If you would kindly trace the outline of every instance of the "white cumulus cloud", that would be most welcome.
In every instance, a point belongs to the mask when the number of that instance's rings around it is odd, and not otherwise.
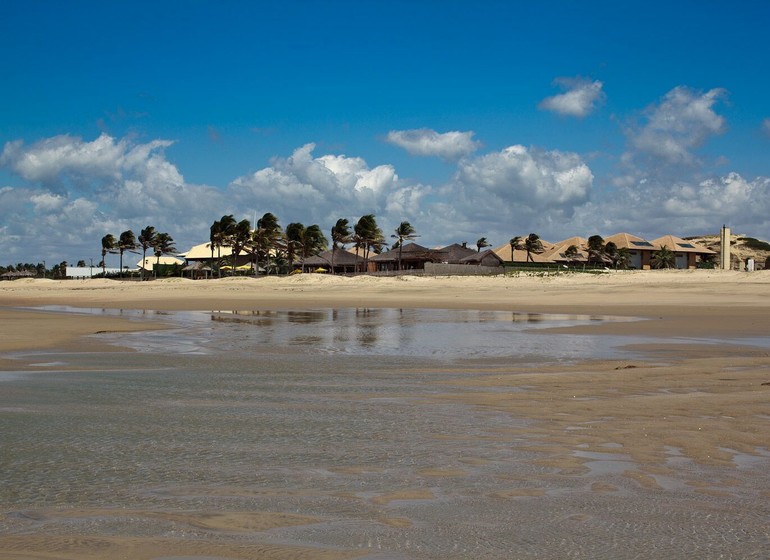
[[[436,156],[449,161],[456,160],[475,152],[481,144],[473,139],[474,132],[470,131],[463,132],[455,131],[440,133],[430,129],[424,128],[411,130],[389,131],[385,141],[404,149],[412,155],[425,156]]]
[[[228,190],[238,201],[241,208],[253,208],[258,212],[271,211],[284,221],[305,221],[312,223],[332,222],[341,216],[359,216],[367,213],[384,214],[399,211],[404,214],[398,219],[402,220],[414,215],[418,210],[416,202],[427,192],[427,188],[417,185],[411,185],[401,181],[392,165],[381,165],[370,168],[364,159],[337,154],[330,154],[314,157],[315,144],[310,143],[298,148],[288,158],[274,158],[270,166],[234,180]]]
[[[566,90],[564,93],[545,98],[537,105],[541,109],[551,111],[567,116],[584,117],[591,113],[597,106],[603,102],[606,96],[603,90],[603,83],[597,80],[593,81],[580,78],[556,78],[554,83]]]
[[[622,187],[605,199],[591,202],[576,211],[575,223],[582,231],[604,234],[626,231],[643,236],[657,236],[668,233],[682,236],[717,232],[722,224],[730,224],[750,231],[757,228],[766,230],[770,213],[770,178],[765,176],[748,179],[735,171],[727,174],[699,180],[680,179],[675,181],[650,179],[643,180],[636,184]]]
[[[17,140],[6,144],[0,157],[0,166],[10,170],[30,184],[24,187],[5,187],[0,190],[0,223],[4,224],[5,234],[19,241],[8,249],[13,253],[26,253],[33,247],[38,257],[53,260],[77,259],[96,256],[99,240],[107,233],[117,234],[127,229],[139,230],[148,224],[170,233],[183,245],[205,230],[218,212],[224,212],[226,201],[220,190],[187,183],[174,164],[167,160],[164,151],[172,142],[158,139],[147,143],[134,143],[128,139],[119,140],[103,134],[91,142],[67,134],[44,139],[29,145]]]
[[[560,208],[567,209],[586,201],[593,181],[593,175],[589,167],[578,154],[551,150],[529,149],[520,145],[514,145],[497,152],[492,153],[461,163],[456,174],[456,180],[468,193],[472,193],[474,198],[485,199],[498,199],[507,205],[525,206],[530,209]]]
[[[697,161],[692,151],[701,146],[711,137],[725,131],[725,118],[715,112],[714,107],[717,102],[726,96],[726,90],[717,87],[704,93],[680,86],[673,89],[666,94],[659,104],[649,107],[646,112],[646,121],[641,128],[630,133],[630,140],[632,147],[642,153],[671,164],[684,164],[691,165]]]

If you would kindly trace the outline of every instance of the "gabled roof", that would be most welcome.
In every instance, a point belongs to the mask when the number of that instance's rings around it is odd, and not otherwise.
[[[458,261],[462,264],[468,264],[479,263],[487,259],[492,258],[497,260],[499,264],[503,264],[503,260],[494,250],[488,249],[481,252],[474,252],[470,255],[463,258]]]
[[[452,263],[457,262],[466,257],[476,254],[478,252],[468,247],[455,243],[444,247],[433,250],[435,257],[442,262]]]
[[[658,247],[662,247],[665,246],[672,251],[677,252],[682,252],[704,254],[716,254],[716,252],[696,243],[671,235],[665,235],[652,241],[652,243]]]
[[[653,243],[634,235],[626,233],[618,233],[605,238],[604,239],[605,243],[613,242],[619,248],[626,248],[632,250],[641,250],[656,251],[659,247]]]
[[[401,260],[414,259],[431,259],[431,250],[415,243],[404,244],[401,250]],[[369,260],[378,262],[395,261],[399,258],[399,248],[393,248],[388,251],[381,253],[370,258]]]
[[[588,246],[588,241],[586,238],[575,236],[564,240],[560,241],[554,243],[554,247],[559,249],[566,250],[569,246],[574,245],[580,250],[587,250]]]
[[[354,266],[364,261],[363,257],[341,248],[334,249],[334,266]],[[304,266],[331,266],[332,262],[332,251],[328,250],[300,261]]]

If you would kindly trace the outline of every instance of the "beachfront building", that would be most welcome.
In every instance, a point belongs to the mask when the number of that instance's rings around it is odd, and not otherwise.
[[[364,261],[364,257],[353,252],[338,247],[331,250],[324,251],[317,255],[314,255],[300,260],[298,264],[303,272],[327,272],[332,271],[336,274],[341,274],[354,273],[363,271]]]
[[[672,235],[666,235],[651,241],[658,248],[665,247],[673,252],[675,256],[675,268],[680,269],[692,269],[697,267],[699,262],[712,259],[718,254],[716,252],[698,244]]]
[[[194,246],[187,251],[177,254],[181,257],[183,257],[188,265],[199,262],[204,262],[210,266],[216,261],[223,258],[232,256],[232,248],[227,246],[214,246],[213,257],[212,261],[212,254],[211,243],[208,242]]]
[[[158,257],[154,256],[146,256],[145,258],[137,263],[137,269],[149,272],[153,272],[156,266],[157,265],[163,267],[172,267],[176,265],[181,266],[185,264],[185,261],[179,258],[172,256],[162,256]]]
[[[503,265],[503,260],[493,249],[489,249],[479,252],[474,252],[470,255],[460,259],[459,264],[471,265],[474,266],[495,267],[499,267]]]
[[[65,277],[72,279],[81,279],[92,278],[95,276],[101,276],[103,273],[108,276],[117,276],[121,274],[120,268],[116,267],[109,267],[103,268],[99,266],[80,267],[70,266],[66,266],[65,271]]]
[[[465,242],[461,244],[455,243],[433,250],[434,262],[446,264],[461,264],[462,259],[477,254],[476,250],[467,247],[467,243]]]
[[[618,233],[604,238],[605,245],[611,242],[619,249],[628,249],[629,259],[629,268],[636,269],[649,270],[651,266],[652,257],[659,247],[653,243],[642,238],[628,233]]]
[[[589,259],[588,242],[586,238],[575,236],[564,240],[554,243],[552,248],[541,255],[544,260],[564,265],[583,265],[587,264]],[[570,247],[575,247],[574,252],[570,251]]]
[[[394,271],[399,270],[399,253],[401,261],[401,270],[423,270],[426,262],[434,262],[436,258],[433,250],[427,248],[414,243],[408,243],[403,245],[400,251],[398,247],[370,257],[369,260],[370,268],[373,263],[375,271]]]

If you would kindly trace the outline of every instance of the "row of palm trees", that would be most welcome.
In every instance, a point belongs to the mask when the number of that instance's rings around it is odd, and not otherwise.
[[[262,268],[267,272],[281,268],[284,262],[291,271],[296,260],[319,254],[328,248],[328,239],[317,224],[307,226],[298,222],[293,222],[282,228],[276,216],[268,212],[258,219],[254,228],[247,218],[239,222],[231,215],[225,215],[210,226],[211,261],[221,260],[221,248],[231,248],[232,272],[240,254],[250,254],[253,259],[255,271]],[[332,246],[331,267],[334,271],[334,254],[337,249],[344,249],[346,245],[352,244],[362,253],[365,269],[372,253],[379,253],[387,245],[384,235],[373,214],[363,215],[351,228],[349,220],[342,218],[338,219],[330,231]],[[393,247],[399,246],[399,269],[401,265],[401,248],[404,242],[417,238],[415,228],[407,221],[403,221],[391,237],[397,239]]]
[[[242,253],[250,254],[254,258],[255,270],[263,267],[266,272],[280,268],[279,263],[285,260],[289,270],[293,270],[295,261],[319,254],[328,248],[328,239],[317,224],[307,226],[298,222],[289,223],[284,230],[275,215],[268,212],[258,220],[255,227],[246,219],[237,222],[232,215],[226,215],[212,224],[210,234],[211,260],[215,261],[214,252],[221,254],[221,248],[231,248],[232,262],[236,262]],[[348,219],[339,218],[330,230],[332,249],[330,263],[333,273],[335,252],[349,244],[353,245],[362,256],[366,270],[372,253],[380,253],[387,245],[384,235],[373,213],[361,217],[352,227]],[[398,267],[400,271],[403,243],[419,238],[414,227],[407,221],[402,221],[391,236],[395,241],[392,248],[399,248]]]
[[[283,229],[276,216],[268,211],[253,226],[248,219],[238,221],[231,215],[225,215],[214,221],[210,228],[211,262],[222,262],[221,248],[229,248],[232,273],[241,254],[252,255],[255,270],[263,269],[267,272],[284,268],[293,269],[295,261],[316,255],[327,249],[328,240],[317,224],[307,226],[298,222],[292,222]],[[123,258],[125,253],[142,253],[144,263],[148,251],[152,251],[159,260],[162,255],[176,252],[173,239],[168,233],[156,231],[153,226],[147,226],[136,236],[132,230],[123,231],[118,238],[111,234],[106,235],[101,239],[102,257],[101,265],[104,274],[106,270],[106,254],[120,254],[120,270],[123,271]],[[365,269],[372,253],[378,253],[388,245],[373,213],[362,216],[352,228],[347,219],[340,218],[331,229],[332,251],[332,271],[334,267],[334,250],[353,244],[363,255]],[[402,221],[391,237],[397,239],[393,247],[399,247],[399,270],[401,266],[401,248],[404,242],[417,237],[414,227],[407,221]],[[142,273],[143,280],[146,272],[143,266]]]
[[[535,233],[531,233],[525,238],[518,236],[511,238],[509,242],[511,249],[512,261],[515,250],[525,250],[527,255],[527,262],[534,262],[532,255],[535,254],[539,254],[544,252],[543,244],[539,236]]]
[[[154,227],[149,225],[140,231],[138,239],[132,230],[127,230],[121,233],[117,239],[111,234],[105,235],[101,241],[102,251],[101,249],[102,260],[100,264],[105,275],[106,271],[105,259],[107,254],[119,254],[121,275],[123,270],[123,256],[125,252],[138,254],[137,249],[141,248],[143,257],[142,264],[146,261],[147,250],[152,250],[157,259],[155,264],[159,264],[161,255],[177,252],[173,239],[168,233],[156,231]],[[141,276],[145,280],[146,268],[142,265]]]

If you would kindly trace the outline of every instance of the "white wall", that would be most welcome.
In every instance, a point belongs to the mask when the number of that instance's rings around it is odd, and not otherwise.
[[[76,267],[66,266],[66,277],[78,279],[86,278],[90,278],[95,275],[98,275],[102,273],[102,267]],[[105,270],[107,274],[119,274],[121,269],[107,267]]]

